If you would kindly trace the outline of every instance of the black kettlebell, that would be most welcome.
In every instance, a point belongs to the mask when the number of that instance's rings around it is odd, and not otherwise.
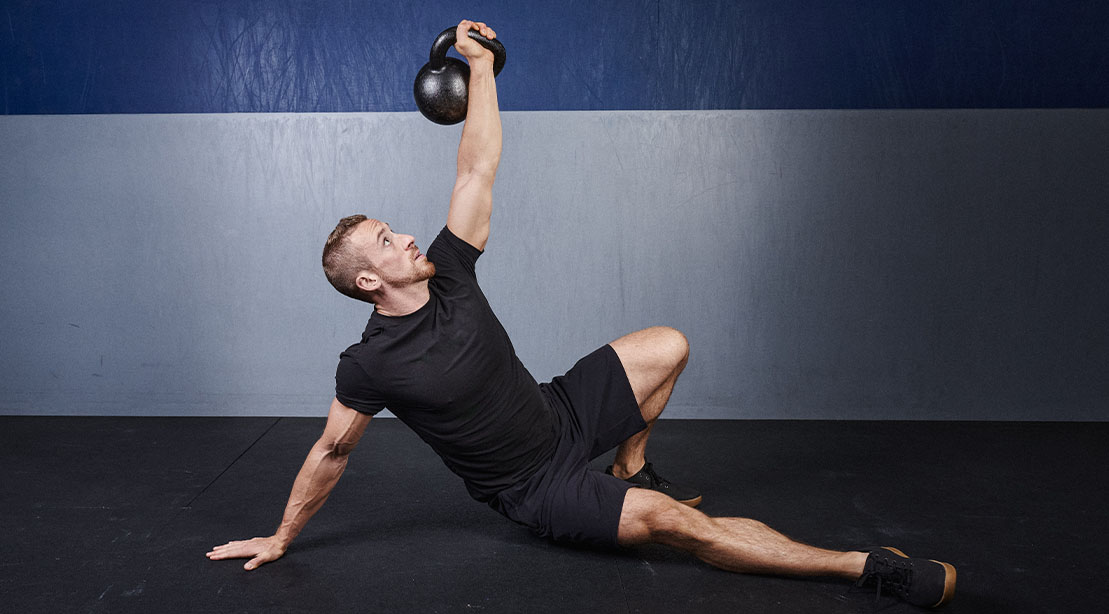
[[[461,60],[446,56],[447,51],[456,43],[456,26],[445,30],[437,36],[431,48],[429,62],[420,69],[414,83],[414,96],[420,112],[433,122],[443,125],[453,125],[465,119],[468,99],[468,84],[470,72],[468,65]],[[497,39],[488,39],[472,28],[467,34],[494,54],[493,76],[499,74],[505,62],[506,54],[503,44]]]

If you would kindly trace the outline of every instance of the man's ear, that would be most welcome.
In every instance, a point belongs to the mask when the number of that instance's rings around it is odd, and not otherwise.
[[[361,270],[356,277],[356,286],[364,292],[371,293],[376,291],[380,288],[381,284],[380,278],[374,272],[367,270]]]

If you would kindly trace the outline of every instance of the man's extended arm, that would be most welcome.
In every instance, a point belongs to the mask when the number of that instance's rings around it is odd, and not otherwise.
[[[321,507],[344,471],[350,453],[358,442],[370,420],[369,416],[343,406],[337,399],[332,402],[324,433],[310,451],[294,483],[281,524],[273,536],[232,542],[216,547],[206,555],[213,560],[233,558],[251,558],[243,567],[248,570],[281,557],[285,552],[289,544],[299,533],[307,522]]]
[[[457,40],[455,47],[469,62],[470,68],[467,114],[459,147],[456,183],[453,190],[447,224],[452,233],[478,249],[484,249],[489,236],[492,207],[492,189],[502,149],[501,125],[493,69],[493,54],[466,35],[469,29],[474,29],[489,39],[495,38],[495,32],[483,23],[465,20],[460,23],[456,32]]]

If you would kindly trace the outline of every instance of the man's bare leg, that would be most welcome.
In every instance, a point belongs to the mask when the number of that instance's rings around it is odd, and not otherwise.
[[[841,552],[814,547],[793,540],[756,520],[733,517],[710,517],[678,501],[660,492],[644,488],[634,488],[627,491],[623,504],[618,531],[618,543],[625,546],[643,543],[661,543],[687,551],[713,566],[734,572],[781,575],[838,577],[877,584],[881,592],[888,592],[912,604],[925,607],[937,607],[950,601],[954,595],[956,572],[952,565],[932,560],[910,558],[899,550],[887,548],[871,552]],[[688,360],[689,348],[684,336],[674,329],[657,327],[630,334],[612,343],[626,371],[647,428],[628,439],[619,448],[612,472],[618,477],[626,477],[639,471],[645,464],[644,452],[651,429],[666,405],[675,384]]]
[[[623,479],[635,474],[644,467],[646,444],[651,430],[667,403],[677,380],[687,363],[689,355],[689,346],[685,337],[677,330],[666,327],[652,327],[625,336],[611,343],[623,365],[647,428],[626,440],[618,448],[613,466],[613,474]]]
[[[661,543],[687,551],[713,566],[734,572],[802,576],[832,576],[855,580],[862,575],[867,556],[864,552],[839,552],[813,547],[792,540],[758,521],[744,518],[714,518],[654,491],[642,489],[629,489],[624,502],[618,532],[618,542],[624,546],[646,543]]]
[[[713,518],[657,492],[644,489],[631,489],[626,495],[617,538],[622,545],[652,542],[667,544],[690,552],[710,564],[732,571],[754,573],[837,576],[856,580],[862,573],[867,554],[859,552],[837,552],[816,548],[791,540],[760,522],[742,518]],[[639,471],[645,463],[645,448],[651,430],[667,403],[677,380],[689,359],[689,344],[678,330],[665,327],[653,327],[627,335],[611,343],[625,369],[647,428],[622,443],[617,452],[612,472],[618,477],[625,478]]]

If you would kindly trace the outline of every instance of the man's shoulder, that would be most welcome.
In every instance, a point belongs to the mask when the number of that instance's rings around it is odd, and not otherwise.
[[[357,362],[362,359],[371,356],[375,350],[375,339],[382,333],[383,329],[382,324],[371,317],[368,321],[359,341],[350,345],[340,353],[340,361],[344,360]]]
[[[350,346],[340,353],[339,358],[339,371],[352,375],[364,370],[362,367],[363,361],[369,357],[364,343],[360,342]]]
[[[384,363],[381,358],[381,346],[372,338],[368,339],[364,338],[358,342],[351,345],[340,353],[336,371],[336,377],[337,381],[353,384],[358,381],[358,386],[374,385],[380,378],[381,367]]]
[[[474,277],[476,262],[483,252],[452,233],[445,225],[428,249],[428,259],[436,266],[437,276],[443,273],[448,273],[457,270],[464,271],[468,277]]]
[[[372,367],[378,362],[372,356],[374,344],[361,342],[352,345],[342,352],[336,368],[335,379],[336,398],[344,405],[362,413],[373,415],[383,409],[385,401],[381,391],[381,384],[377,375],[379,370]]]
[[[432,245],[448,245],[453,249],[457,249],[468,254],[472,255],[476,258],[484,253],[484,250],[477,247],[461,238],[447,226],[443,226],[436,237],[433,241]]]

